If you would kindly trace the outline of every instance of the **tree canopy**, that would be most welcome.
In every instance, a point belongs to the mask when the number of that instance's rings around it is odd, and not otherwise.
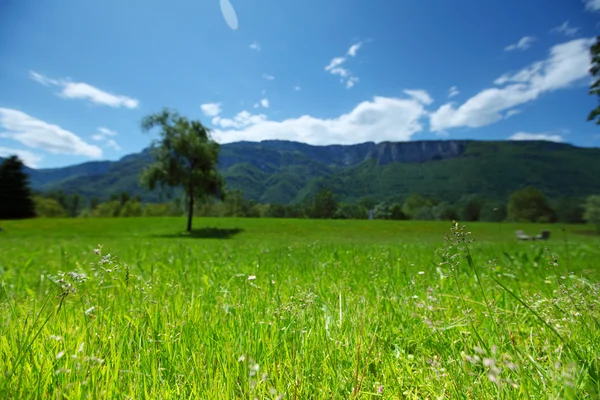
[[[35,217],[35,207],[29,185],[28,175],[24,171],[24,165],[18,156],[14,155],[5,159],[0,165],[0,219],[18,219],[31,218]]]
[[[557,219],[555,213],[549,205],[545,196],[540,190],[532,187],[526,187],[512,193],[509,199],[508,206],[508,218],[517,222],[553,222]]]
[[[141,177],[142,184],[153,190],[158,186],[162,188],[171,187],[183,187],[189,206],[187,230],[191,232],[194,206],[194,199],[212,196],[223,197],[224,189],[224,181],[217,169],[219,150],[219,144],[211,139],[209,130],[199,121],[187,119],[176,112],[165,109],[163,111],[145,117],[142,122],[142,130],[148,131],[155,127],[160,127],[160,140],[153,141],[152,148],[156,161],[144,170]]]
[[[589,71],[591,75],[595,78],[591,85],[589,94],[598,96],[600,99],[600,36],[597,36],[596,41],[590,48],[591,58],[591,63],[592,65]],[[589,113],[588,117],[588,121],[595,121],[596,125],[600,125],[600,105],[599,105]]]

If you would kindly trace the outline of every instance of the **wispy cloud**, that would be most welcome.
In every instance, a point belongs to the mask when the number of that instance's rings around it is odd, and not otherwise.
[[[39,162],[44,158],[40,155],[27,150],[17,149],[5,147],[0,147],[0,156],[5,158],[14,155],[18,156],[23,162],[27,166],[31,168],[36,168],[39,166]]]
[[[448,97],[451,98],[457,96],[460,92],[457,87],[458,86],[452,86],[449,90]]]
[[[361,47],[362,45],[362,41],[351,46],[346,54],[352,57],[355,57],[357,52]]]
[[[269,104],[270,104],[268,99],[266,98],[262,98],[264,99],[261,99],[260,103],[263,108],[269,108]]]
[[[294,90],[297,91],[301,90],[301,87],[300,86],[296,86],[295,85]]]
[[[416,100],[425,105],[430,105],[433,101],[433,100],[428,93],[424,90],[404,90],[404,93],[409,96]]]
[[[517,43],[506,46],[504,50],[507,51],[522,50],[524,50],[528,49],[535,40],[535,38],[531,36],[526,36],[522,38],[517,42]]]
[[[519,114],[523,112],[522,111],[517,109],[512,109],[506,112],[505,117],[506,119]]]
[[[263,72],[262,77],[263,79],[271,81],[275,79],[275,77],[271,75],[264,73]]]
[[[220,114],[222,110],[221,109],[221,103],[205,103],[200,106],[201,110],[206,116],[210,117],[214,117]]]
[[[96,141],[103,143],[105,147],[110,147],[117,151],[121,151],[121,147],[118,144],[115,139],[111,139],[119,135],[116,131],[103,127],[99,127],[96,134],[92,135],[91,138]]]
[[[576,34],[580,29],[581,28],[575,27],[570,27],[569,25],[569,21],[565,21],[564,23],[559,26],[552,29],[551,32],[559,33],[563,34],[567,36],[572,36]]]
[[[259,51],[261,50],[261,46],[260,45],[256,40],[249,45],[249,48],[252,50]]]
[[[341,66],[347,61],[347,57],[355,57],[358,51],[362,46],[362,42],[358,42],[350,47],[346,53],[346,55],[341,57],[336,57],[331,60],[329,64],[325,67],[325,71],[340,77],[340,82],[344,84],[348,89],[353,87],[360,79],[353,74],[352,75],[351,71]]]
[[[585,4],[585,9],[588,11],[599,11],[600,9],[600,0],[583,0],[583,1]]]
[[[102,151],[99,147],[89,144],[84,141],[77,135],[58,126],[38,119],[18,110],[4,108],[0,108],[0,137],[15,140],[23,144],[28,147],[42,149],[48,152],[56,154],[65,154],[86,156],[92,158],[100,158],[102,155]]]
[[[542,141],[563,142],[564,138],[560,135],[556,134],[540,133],[535,133],[517,132],[508,138],[509,140],[520,141]]]
[[[431,97],[423,90],[410,90],[406,97],[402,98],[374,97],[371,101],[363,101],[347,113],[331,118],[323,119],[306,115],[279,121],[269,120],[265,114],[253,114],[247,111],[240,112],[232,119],[218,118],[213,119],[213,124],[219,128],[213,131],[214,138],[222,143],[244,140],[257,141],[271,139],[293,140],[317,145],[334,144],[350,144],[371,141],[379,142],[384,141],[409,141],[414,134],[423,130],[423,126],[419,121],[427,114],[423,103],[429,101]]]
[[[436,132],[451,128],[462,127],[476,128],[492,124],[506,117],[514,107],[534,100],[545,93],[567,88],[589,76],[588,72],[590,64],[589,48],[595,40],[592,38],[574,40],[553,46],[550,50],[548,58],[534,63],[513,74],[505,74],[495,80],[495,84],[503,87],[492,87],[484,90],[469,99],[456,109],[453,104],[448,103],[443,105],[436,111],[430,114],[431,131]]]
[[[73,82],[69,79],[52,79],[34,71],[30,71],[30,78],[39,83],[45,86],[57,86],[62,89],[57,96],[67,99],[77,99],[86,100],[92,103],[117,108],[123,107],[131,109],[138,108],[139,104],[138,100],[127,96],[110,93],[83,82]]]

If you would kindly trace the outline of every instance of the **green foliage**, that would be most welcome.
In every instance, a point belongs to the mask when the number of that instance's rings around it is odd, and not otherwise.
[[[141,217],[144,213],[142,205],[139,201],[127,200],[122,206],[119,212],[119,217]]]
[[[414,221],[415,220],[426,221],[432,221],[436,220],[436,213],[435,206],[429,205],[425,205],[417,209],[413,216]]]
[[[451,203],[446,202],[442,202],[435,207],[435,219],[445,221],[456,221],[460,220],[459,214],[455,207],[450,204]]]
[[[505,203],[497,201],[487,200],[483,205],[480,216],[479,220],[486,222],[499,222],[504,221],[507,217],[507,206]]]
[[[379,203],[374,207],[373,212],[373,217],[376,219],[387,220],[391,219],[391,215],[389,207],[386,203]]]
[[[591,83],[589,94],[594,96],[600,97],[600,36],[596,36],[596,42],[590,47],[591,62],[591,66],[589,72],[596,79]],[[595,121],[596,125],[600,125],[600,104],[588,114],[587,121]]]
[[[121,203],[117,200],[112,200],[107,202],[99,204],[92,212],[92,216],[98,218],[118,217],[120,213],[121,207]]]
[[[330,219],[335,217],[338,207],[338,203],[336,200],[334,194],[330,190],[323,188],[314,196],[310,213],[310,218],[326,219]]]
[[[516,191],[510,196],[507,210],[509,219],[518,222],[554,222],[557,216],[549,205],[545,196],[540,190],[532,187],[527,187]]]
[[[556,214],[558,221],[564,223],[583,223],[584,221],[583,217],[584,209],[584,200],[579,198],[573,198],[565,196],[562,196],[551,202],[551,205]]]
[[[398,203],[395,203],[390,206],[389,211],[389,218],[393,220],[403,220],[407,219],[407,217],[404,213],[402,207],[402,205]]]
[[[45,218],[63,218],[68,217],[68,213],[62,205],[56,200],[52,198],[47,198],[40,196],[34,196],[35,212],[38,217]]]
[[[365,219],[368,217],[368,213],[367,209],[360,205],[352,204],[347,204],[343,203],[339,204],[334,216],[335,219],[351,219],[356,220],[361,219]]]
[[[589,223],[594,224],[600,233],[600,195],[592,195],[587,198],[585,204],[585,211],[583,216],[584,220]]]
[[[143,215],[147,217],[163,217],[167,216],[176,217],[182,216],[184,213],[180,205],[175,202],[170,203],[148,203],[144,204],[143,209]]]
[[[232,143],[219,146],[219,170],[226,182],[229,190],[240,189],[248,199],[264,204],[277,203],[284,205],[298,203],[305,198],[314,196],[321,187],[326,187],[334,193],[338,201],[355,205],[365,197],[370,205],[361,204],[369,210],[382,201],[390,203],[401,202],[415,192],[426,198],[434,198],[454,204],[464,195],[475,193],[487,199],[506,203],[512,192],[527,186],[539,188],[550,200],[564,195],[573,198],[581,198],[594,193],[600,193],[600,149],[576,147],[566,144],[537,141],[471,141],[464,144],[465,150],[457,156],[424,162],[379,162],[376,151],[359,153],[351,146],[319,147],[290,142],[272,143]],[[31,172],[31,183],[36,190],[62,189],[67,193],[78,193],[87,200],[95,196],[102,201],[108,200],[110,194],[126,191],[132,195],[140,195],[144,202],[163,202],[167,200],[167,187],[163,199],[160,192],[152,192],[140,186],[139,177],[142,170],[153,161],[152,152],[148,150],[141,153],[127,156],[97,174],[87,175],[77,169],[72,177],[46,181],[42,180],[44,170]],[[175,197],[185,194],[180,188],[171,188],[171,195]],[[403,144],[396,142],[397,150],[401,153]],[[342,163],[339,159],[350,159],[351,163]]]
[[[2,161],[0,165],[0,220],[32,218],[35,217],[35,206],[32,197],[27,174],[24,171],[24,163],[16,156],[10,156]]]
[[[486,200],[480,195],[474,194],[471,195],[463,196],[458,202],[457,206],[459,210],[459,217],[461,221],[468,221],[466,222],[476,221],[480,220],[480,217]]]
[[[424,207],[429,207],[433,204],[430,201],[419,194],[413,194],[406,199],[403,204],[402,209],[403,213],[410,219],[414,219],[419,210]]]
[[[141,182],[153,191],[158,185],[162,188],[169,187],[183,188],[187,198],[189,208],[187,230],[191,232],[194,206],[194,199],[222,195],[224,182],[217,169],[219,150],[219,145],[210,138],[208,128],[204,127],[200,121],[190,120],[166,109],[161,112],[145,117],[142,122],[142,130],[147,131],[155,127],[160,127],[161,140],[154,141],[152,145],[155,162],[144,170],[141,177]]]

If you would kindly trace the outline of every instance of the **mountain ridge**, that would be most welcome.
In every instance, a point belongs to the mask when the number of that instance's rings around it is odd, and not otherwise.
[[[366,196],[381,198],[404,197],[416,193],[452,200],[461,194],[479,192],[491,198],[506,199],[507,193],[525,185],[537,185],[551,196],[566,195],[579,196],[600,191],[600,185],[593,176],[600,176],[600,149],[579,147],[566,143],[539,141],[426,140],[406,142],[367,142],[350,145],[326,145],[318,146],[283,140],[266,140],[258,142],[244,141],[222,144],[219,159],[219,167],[230,189],[239,189],[250,199],[260,202],[290,203],[300,201],[323,187],[330,187],[341,200],[352,202]],[[115,161],[93,161],[61,168],[27,169],[33,189],[43,191],[60,189],[68,193],[78,192],[85,197],[109,198],[110,194],[124,191],[139,195],[146,201],[160,201],[160,195],[139,187],[139,172],[153,160],[149,147],[140,152],[126,155]]]

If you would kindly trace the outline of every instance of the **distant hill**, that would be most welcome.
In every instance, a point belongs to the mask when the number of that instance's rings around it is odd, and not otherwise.
[[[578,197],[600,192],[600,148],[580,148],[567,144],[539,141],[432,141],[365,143],[353,145],[314,146],[290,141],[263,141],[259,142],[239,142],[222,145],[219,163],[229,189],[241,189],[249,199],[264,203],[280,202],[284,204],[298,201],[324,187],[330,188],[340,200],[352,202],[368,195],[376,199],[395,198],[401,199],[411,194],[416,193],[453,202],[465,194],[478,193],[491,199],[506,200],[512,191],[530,185],[541,189],[548,197],[555,198],[563,195]],[[102,201],[114,193],[125,191],[149,201],[157,201],[160,194],[151,192],[139,186],[139,174],[153,159],[147,148],[140,153],[129,155],[115,162],[107,161],[90,162],[62,168],[44,169],[28,169],[32,188],[43,191],[61,189],[68,193],[76,192],[88,198],[99,197]]]

